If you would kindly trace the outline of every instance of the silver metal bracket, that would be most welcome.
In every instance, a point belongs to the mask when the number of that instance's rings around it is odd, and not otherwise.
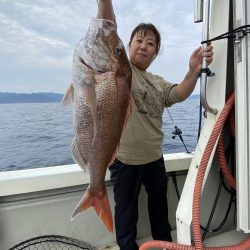
[[[241,35],[237,33],[236,36],[235,41],[234,39],[235,48],[235,52],[236,60],[237,62],[241,62],[242,60],[242,42],[241,44],[242,39],[244,36],[245,35]]]
[[[215,73],[212,74],[210,70],[210,74],[208,74],[209,72],[208,65],[205,59],[203,57],[202,62],[202,70],[200,80],[201,100],[202,105],[206,111],[210,112],[216,115],[218,111],[217,109],[210,107],[207,101],[206,95],[207,81],[207,77],[209,76],[213,76],[214,74]],[[210,8],[210,0],[206,0],[205,13],[203,23],[203,37],[202,35],[203,41],[208,39],[209,35]],[[207,44],[204,44],[202,45],[203,49],[206,48]]]

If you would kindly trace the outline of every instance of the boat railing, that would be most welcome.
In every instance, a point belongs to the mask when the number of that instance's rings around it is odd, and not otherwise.
[[[4,196],[48,190],[68,187],[81,185],[89,183],[89,174],[84,172],[77,164],[72,164],[70,165],[56,166],[30,169],[0,172],[0,196]],[[164,154],[164,157],[166,169],[167,172],[179,171],[188,169],[194,154],[180,153],[175,153],[173,154]],[[109,171],[107,171],[105,180],[109,182]]]

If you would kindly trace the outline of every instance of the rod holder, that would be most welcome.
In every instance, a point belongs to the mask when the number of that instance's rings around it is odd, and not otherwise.
[[[194,0],[194,22],[197,23],[202,22],[203,20],[203,4],[204,0]]]

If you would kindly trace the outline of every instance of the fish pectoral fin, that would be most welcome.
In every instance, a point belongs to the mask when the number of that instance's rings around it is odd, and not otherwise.
[[[107,228],[109,232],[113,232],[113,220],[108,198],[106,189],[105,187],[105,192],[103,196],[97,196],[90,192],[88,188],[83,197],[78,204],[74,210],[71,217],[72,221],[77,215],[90,207],[94,207],[95,210],[98,216],[100,217]]]
[[[84,84],[83,87],[83,91],[84,91],[87,103],[90,110],[92,121],[93,131],[93,135],[92,146],[94,143],[94,141],[96,137],[97,131],[97,111],[96,98],[95,85],[91,80],[91,83]]]
[[[85,171],[87,171],[87,161],[81,154],[78,147],[76,140],[76,138],[73,138],[71,146],[72,155],[75,162]]]
[[[111,158],[110,163],[109,161],[108,166],[110,166],[114,161],[119,149],[120,143],[118,143]]]
[[[68,105],[73,102],[74,92],[74,88],[72,82],[64,96],[63,97],[61,104],[63,108],[64,107]]]

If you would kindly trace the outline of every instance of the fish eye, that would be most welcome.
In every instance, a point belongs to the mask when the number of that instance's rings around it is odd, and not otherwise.
[[[115,54],[117,55],[121,55],[122,53],[122,49],[120,47],[116,47],[115,50]]]

